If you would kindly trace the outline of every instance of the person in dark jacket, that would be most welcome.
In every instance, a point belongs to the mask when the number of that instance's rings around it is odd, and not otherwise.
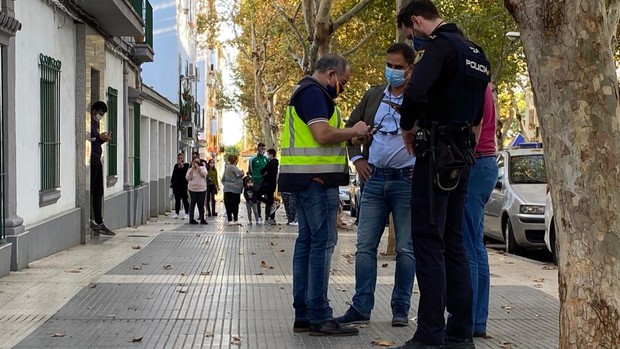
[[[104,224],[102,212],[103,210],[103,197],[104,195],[102,153],[103,151],[102,146],[111,139],[111,134],[107,132],[100,132],[100,123],[107,111],[107,105],[102,101],[96,101],[91,108],[91,126],[90,139],[91,143],[90,166],[90,187],[92,214],[93,220],[89,223],[95,237],[101,234],[112,236],[116,234]]]
[[[171,214],[171,218],[178,218],[185,219],[189,212],[188,189],[188,182],[185,177],[189,168],[189,164],[184,161],[184,154],[180,152],[177,156],[177,163],[174,165],[172,173],[170,186],[173,192],[175,200],[175,211]],[[183,203],[184,211],[179,217],[181,201]]]
[[[276,149],[269,149],[267,152],[269,161],[265,167],[261,170],[261,174],[263,177],[263,181],[262,185],[258,191],[258,195],[257,196],[258,200],[266,204],[266,217],[265,224],[270,224],[275,225],[275,213],[280,206],[274,199],[277,181],[279,162],[276,158]]]

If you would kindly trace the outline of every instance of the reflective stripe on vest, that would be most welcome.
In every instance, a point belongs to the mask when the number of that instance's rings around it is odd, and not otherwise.
[[[312,135],[310,128],[297,114],[295,109],[292,105],[287,108],[284,130],[281,141],[280,173],[300,174],[323,173],[346,173],[347,168],[346,147],[346,141],[336,145],[331,145],[327,146],[318,144]],[[329,126],[340,128],[344,127],[339,109],[335,107],[334,112],[329,120]]]

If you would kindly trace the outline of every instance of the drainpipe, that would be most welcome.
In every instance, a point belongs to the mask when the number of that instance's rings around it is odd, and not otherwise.
[[[129,117],[130,119],[128,96],[129,98],[128,83],[129,67],[125,58],[123,61],[123,150],[124,154],[123,161],[123,187],[124,191],[130,191],[132,188],[129,172]],[[127,226],[131,226],[132,209],[131,209],[133,201],[129,192],[127,196],[128,200],[127,221]]]

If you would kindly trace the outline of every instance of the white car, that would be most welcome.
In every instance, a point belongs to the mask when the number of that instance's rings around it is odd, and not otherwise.
[[[553,207],[550,190],[548,190],[546,195],[545,214],[544,218],[545,226],[545,232],[544,239],[547,249],[552,253],[554,265],[558,264],[557,250],[558,246],[556,236],[555,222],[554,219]]]

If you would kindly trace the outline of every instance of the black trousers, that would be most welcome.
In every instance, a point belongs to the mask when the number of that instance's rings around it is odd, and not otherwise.
[[[224,203],[226,210],[227,217],[228,221],[238,221],[238,216],[240,201],[241,194],[234,193],[230,192],[224,192]]]
[[[438,346],[444,344],[444,336],[463,338],[471,338],[473,333],[472,302],[473,295],[469,267],[463,243],[462,226],[469,174],[469,166],[462,171],[459,184],[455,190],[449,193],[434,190],[434,208],[435,226],[431,227],[429,223],[429,180],[430,160],[418,157],[416,161],[412,182],[412,236],[416,265],[415,273],[419,283],[420,295],[418,310],[418,326],[414,338],[421,343]],[[451,314],[446,325],[444,314],[445,309]]]
[[[189,191],[190,194],[191,202],[189,213],[189,218],[190,222],[194,220],[194,213],[196,206],[198,206],[199,214],[199,219],[200,221],[204,220],[204,203],[205,199],[206,191],[198,192]]]
[[[104,192],[103,181],[103,168],[101,158],[93,155],[91,155],[90,160],[90,189],[91,199],[92,215],[95,223],[99,224],[103,224],[102,211],[102,207],[103,203],[102,200]]]
[[[183,203],[184,212],[187,214],[189,213],[188,191],[186,187],[182,188],[173,188],[173,192],[175,199],[175,211],[178,216],[180,210],[181,202]]]
[[[216,186],[214,185],[207,185],[207,189],[205,207],[206,205],[207,212],[209,215],[213,215],[216,213],[215,208],[215,204]]]
[[[275,219],[275,214],[269,214],[272,206],[275,200],[274,198],[275,194],[275,187],[268,186],[266,185],[262,185],[257,192],[257,198],[260,202],[265,203],[265,217],[268,218]],[[259,212],[260,215],[260,209]]]

